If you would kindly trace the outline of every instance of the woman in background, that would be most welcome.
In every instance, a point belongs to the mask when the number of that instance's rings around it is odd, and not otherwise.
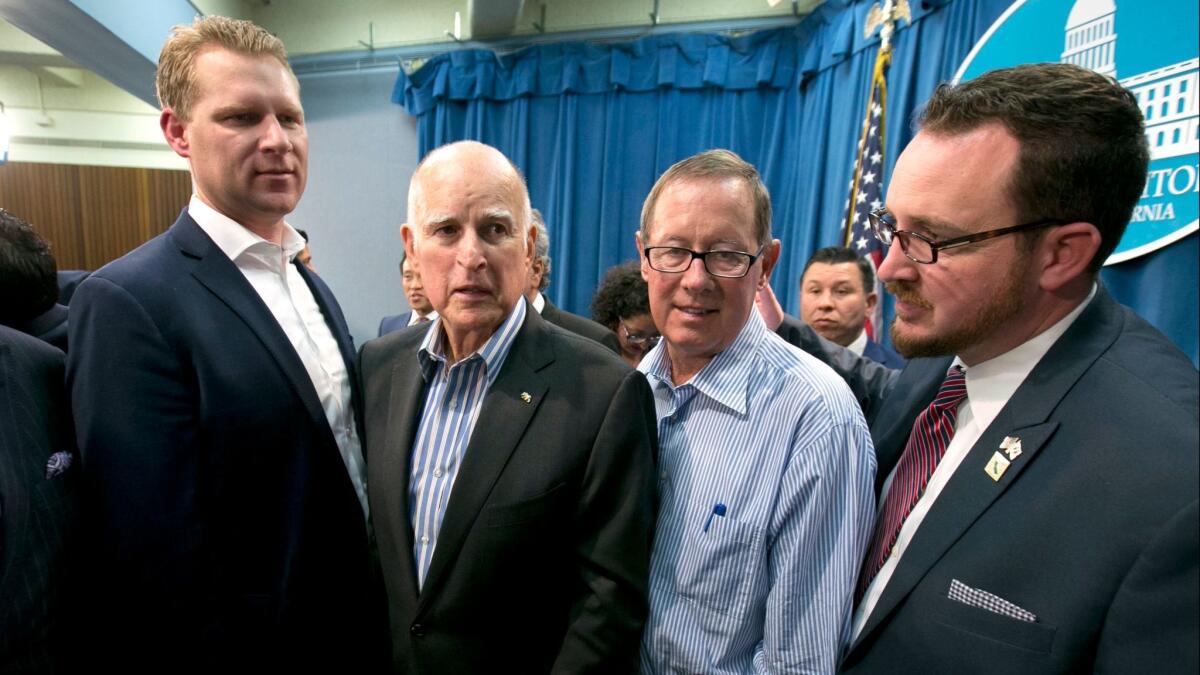
[[[647,285],[641,275],[639,261],[632,261],[610,268],[606,273],[592,300],[591,307],[592,318],[615,333],[621,348],[621,358],[635,368],[646,353],[658,342],[660,335],[650,314]]]

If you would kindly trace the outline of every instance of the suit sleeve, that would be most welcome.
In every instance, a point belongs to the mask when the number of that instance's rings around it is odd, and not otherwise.
[[[583,590],[571,609],[571,623],[553,668],[554,673],[604,673],[635,672],[641,633],[648,610],[648,585],[650,552],[655,515],[654,459],[657,445],[654,405],[648,384],[642,374],[632,370],[623,380],[609,406],[592,450],[591,458],[584,475],[579,506],[575,517],[576,555]]]
[[[890,391],[899,372],[862,357],[820,336],[808,326],[790,315],[786,315],[776,332],[788,342],[816,358],[830,367],[847,383],[859,404],[868,423],[871,423],[883,400]]]
[[[207,619],[202,610],[210,599],[211,562],[204,558],[204,527],[198,505],[197,476],[202,469],[198,451],[197,393],[181,356],[172,349],[147,311],[128,291],[108,280],[93,276],[80,286],[73,300],[70,328],[73,347],[68,357],[68,378],[88,499],[87,518],[92,551],[89,562],[95,574],[90,591],[102,597],[96,607],[112,614],[112,625],[95,626],[95,631],[120,631],[126,647],[135,640],[152,648],[169,649],[170,639],[198,639]]]
[[[1196,613],[1200,602],[1200,534],[1200,502],[1193,501],[1164,525],[1144,550],[1125,577],[1108,612],[1097,652],[1095,673],[1195,673],[1200,671],[1200,645],[1195,638],[1200,631],[1200,616]]]

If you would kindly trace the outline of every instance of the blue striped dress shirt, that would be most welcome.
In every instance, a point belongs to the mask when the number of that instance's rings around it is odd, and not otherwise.
[[[452,488],[487,391],[498,375],[526,315],[526,304],[523,296],[507,318],[479,350],[451,365],[446,363],[441,317],[432,322],[417,354],[426,388],[426,396],[414,446],[409,483],[409,500],[414,538],[414,557],[418,573],[418,587],[423,586],[437,542],[437,538]]]
[[[673,386],[666,346],[661,342],[639,364],[654,389],[660,441],[660,507],[651,564],[650,609],[641,651],[642,673],[833,673],[847,639],[855,580],[874,517],[875,458],[868,429],[851,391],[832,370],[770,332],[754,310],[733,343],[683,385]]]

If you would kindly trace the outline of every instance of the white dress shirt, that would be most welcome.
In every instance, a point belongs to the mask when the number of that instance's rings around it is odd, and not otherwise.
[[[860,333],[858,337],[848,345],[845,348],[861,357],[869,340],[864,328]]]
[[[281,246],[265,240],[231,219],[218,212],[193,194],[187,212],[247,279],[282,328],[303,364],[322,406],[365,515],[369,512],[365,484],[365,469],[360,442],[356,430],[351,400],[351,378],[337,343],[311,290],[292,263],[293,258],[304,248],[305,242],[295,229],[285,223]]]
[[[854,617],[851,642],[857,639],[909,544],[940,494],[966,456],[1040,360],[1066,331],[1097,293],[1097,287],[1094,283],[1091,292],[1074,310],[1045,331],[1007,352],[969,368],[956,356],[951,367],[960,366],[965,370],[967,396],[958,407],[954,436],[928,482],[925,491],[904,522],[890,555],[865,592]],[[882,509],[895,474],[894,468],[880,494],[877,508]]]
[[[407,326],[412,326],[422,322],[422,321],[431,322],[439,317],[438,313],[434,310],[431,309],[429,313],[423,316],[421,315],[415,310],[410,310]]]
[[[545,305],[545,299],[543,295],[539,291],[536,295],[531,303],[530,303],[538,314],[540,314],[543,312]]]

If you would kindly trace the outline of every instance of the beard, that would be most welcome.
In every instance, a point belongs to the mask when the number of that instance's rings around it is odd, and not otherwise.
[[[1008,267],[1009,271],[1000,288],[956,325],[937,335],[917,336],[903,333],[894,318],[891,324],[890,335],[894,347],[905,359],[957,355],[989,338],[1025,309],[1025,301],[1021,289],[1025,265],[1015,264]],[[933,305],[919,294],[910,282],[899,281],[886,284],[886,289],[902,302],[926,309],[932,309]]]

